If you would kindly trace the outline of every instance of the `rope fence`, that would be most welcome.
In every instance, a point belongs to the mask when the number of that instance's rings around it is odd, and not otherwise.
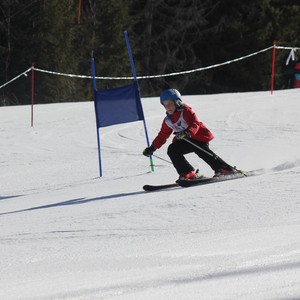
[[[27,73],[31,71],[32,68],[30,68],[28,69],[19,75],[7,82],[0,86],[0,89],[4,87],[17,79],[24,75],[25,76],[27,76]]]
[[[294,52],[300,49],[300,48],[296,47],[289,47],[277,46],[274,42],[274,45],[269,47],[247,55],[221,63],[195,69],[183,71],[164,74],[153,75],[145,76],[137,76],[137,79],[149,79],[167,77],[182,75],[198,72],[219,67],[237,62],[257,55],[272,49],[277,49],[290,50]],[[75,78],[92,79],[92,76],[73,74],[64,73],[51,71],[38,68],[32,66],[32,67],[23,72],[19,75],[7,82],[0,86],[0,89],[4,87],[24,75],[25,77],[34,67],[34,71],[55,75],[71,77]],[[126,75],[121,77],[96,77],[97,80],[131,80],[134,78],[131,76],[127,77]]]
[[[268,51],[272,49],[272,60],[271,83],[271,94],[273,93],[274,87],[275,69],[276,51],[277,49],[290,50],[290,53],[286,62],[287,65],[290,59],[295,60],[295,52],[300,49],[300,48],[296,47],[289,47],[277,46],[275,40],[273,46],[269,47],[247,55],[221,63],[199,68],[184,71],[165,74],[145,76],[137,76],[136,79],[147,79],[167,77],[174,76],[183,75],[206,70],[216,68],[234,63],[257,55],[264,52]],[[33,127],[33,118],[34,96],[34,72],[36,71],[49,74],[61,76],[66,76],[76,78],[93,79],[93,76],[80,75],[64,73],[45,70],[39,68],[35,68],[34,64],[32,64],[31,68],[29,68],[20,74],[0,86],[0,90],[1,89],[16,80],[22,76],[27,76],[27,73],[31,72],[31,127]],[[131,77],[95,77],[95,79],[102,80],[131,80],[135,78]]]

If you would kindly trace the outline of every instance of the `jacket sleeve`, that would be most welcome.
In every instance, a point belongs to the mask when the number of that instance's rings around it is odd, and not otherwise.
[[[197,134],[201,126],[201,123],[198,118],[194,111],[189,107],[187,105],[186,108],[184,112],[184,118],[189,126],[188,129],[190,133],[192,138]]]
[[[197,116],[190,107],[186,106],[186,109],[184,113],[184,118],[189,125],[188,129],[190,133],[192,138],[205,142],[210,142],[214,137],[211,131],[207,128],[203,122],[199,121],[198,117]]]
[[[153,139],[152,145],[153,145],[155,149],[159,149],[163,144],[165,144],[170,135],[172,134],[173,130],[169,127],[167,125],[165,121],[165,119],[162,124],[161,128],[158,134],[154,140]]]

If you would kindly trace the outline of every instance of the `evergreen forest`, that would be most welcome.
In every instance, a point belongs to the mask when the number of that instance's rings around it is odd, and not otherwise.
[[[138,76],[165,74],[190,70],[221,63],[250,54],[273,45],[274,40],[279,45],[289,47],[300,47],[300,0],[253,0],[249,1],[231,0],[29,0],[0,0],[0,86],[26,70],[34,64],[35,68],[68,74],[91,75],[91,56],[95,58],[96,76],[115,77],[132,76],[124,34],[124,30],[128,32],[136,69]],[[171,87],[176,88],[183,94],[202,94],[269,90],[270,84],[272,49],[247,59],[220,67],[188,74],[139,80],[142,97],[158,96],[162,90]],[[93,99],[92,80],[87,78],[76,78],[35,71],[35,102],[39,103],[89,101]],[[31,100],[31,72],[0,89],[0,106],[29,104]],[[275,89],[284,89],[284,62],[290,50],[277,50],[275,81]],[[130,83],[129,80],[97,80],[98,89],[111,88]]]

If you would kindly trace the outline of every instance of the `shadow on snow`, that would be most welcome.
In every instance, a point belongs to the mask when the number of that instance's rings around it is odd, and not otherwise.
[[[146,193],[143,191],[139,191],[137,192],[123,193],[104,196],[92,198],[79,198],[65,201],[46,205],[29,208],[20,210],[12,211],[8,212],[0,213],[0,216],[12,214],[37,210],[45,209],[64,206],[73,205],[83,204],[95,201],[101,201],[111,199],[119,198],[137,195]]]

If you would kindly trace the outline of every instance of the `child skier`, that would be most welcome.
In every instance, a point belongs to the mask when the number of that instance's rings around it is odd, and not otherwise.
[[[185,159],[184,155],[190,153],[194,152],[210,166],[215,172],[215,176],[229,175],[237,172],[234,169],[219,157],[212,152],[209,147],[209,143],[214,137],[210,131],[198,118],[192,108],[182,102],[181,95],[176,89],[169,89],[162,92],[160,96],[160,103],[165,107],[167,116],[164,118],[161,129],[156,137],[153,141],[150,147],[145,148],[142,154],[148,157],[153,154],[155,150],[160,148],[166,142],[170,135],[174,132],[175,136],[172,143],[168,147],[167,153],[171,160],[176,170],[179,175],[179,179],[194,179],[200,177],[191,164]],[[203,150],[199,149],[198,147],[202,148]],[[188,142],[189,140],[192,144]]]

